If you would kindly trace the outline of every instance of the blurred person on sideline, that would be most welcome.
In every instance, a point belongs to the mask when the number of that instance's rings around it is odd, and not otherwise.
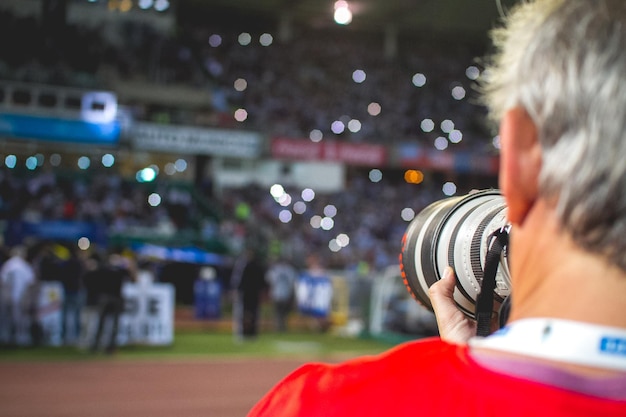
[[[287,319],[293,307],[295,286],[298,274],[294,266],[283,257],[277,257],[271,264],[266,275],[266,280],[269,286],[269,296],[274,308],[275,325],[278,332],[283,332],[287,331]]]
[[[44,241],[34,258],[32,264],[36,274],[37,279],[42,282],[61,282],[62,280],[61,271],[62,255],[67,255],[67,252],[64,247],[61,254],[58,250],[59,245],[49,241]]]
[[[83,307],[85,295],[83,282],[84,266],[82,260],[78,257],[77,248],[72,245],[67,248],[67,253],[60,265],[60,272],[59,277],[63,286],[64,293],[62,313],[62,334],[64,344],[69,345],[77,343],[80,335],[81,319],[80,315]]]
[[[119,319],[124,307],[124,300],[122,290],[123,284],[132,280],[132,276],[128,264],[121,254],[115,253],[111,253],[106,262],[93,272],[90,277],[90,285],[97,304],[98,316],[98,322],[94,337],[91,342],[90,348],[93,353],[97,352],[100,348],[102,338],[105,333],[105,326],[108,321],[109,324],[108,339],[104,344],[104,352],[108,354],[114,354],[117,348],[117,338]]]
[[[82,280],[85,291],[85,300],[81,312],[81,329],[79,345],[84,348],[89,346],[95,332],[95,325],[97,325],[98,309],[98,288],[99,276],[102,272],[102,256],[97,251],[88,255],[84,262],[84,270]]]
[[[30,334],[32,315],[33,293],[32,289],[36,283],[35,271],[27,258],[27,248],[22,245],[16,245],[10,251],[10,256],[0,269],[0,279],[3,311],[2,336],[10,345],[26,344]]]
[[[259,249],[253,248],[246,248],[243,253],[236,261],[233,270],[233,274],[231,280],[231,284],[235,291],[235,299],[233,303],[234,314],[233,315],[235,335],[239,340],[253,339],[258,336],[259,324],[259,317],[262,295],[267,286],[265,281],[265,277],[267,268]]]
[[[0,278],[0,345],[8,341],[8,323],[10,315],[5,304],[5,298],[8,298],[8,289],[5,289]],[[0,270],[4,264],[10,257],[10,248],[0,243]]]
[[[482,87],[492,118],[500,124],[501,147],[499,182],[508,207],[508,219],[512,226],[509,254],[513,297],[507,326],[486,337],[475,337],[476,326],[452,302],[456,274],[448,267],[443,278],[430,288],[429,295],[434,307],[441,337],[404,343],[378,356],[359,358],[335,365],[309,364],[295,371],[270,391],[251,411],[248,417],[321,416],[495,416],[626,416],[626,407],[626,219],[626,3],[622,0],[540,0],[520,2],[506,17],[505,26],[492,32],[497,49]]]

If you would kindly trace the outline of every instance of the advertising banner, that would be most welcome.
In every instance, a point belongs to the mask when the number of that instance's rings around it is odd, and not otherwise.
[[[199,154],[238,158],[256,158],[260,156],[262,148],[262,139],[260,133],[238,130],[202,128],[187,126],[177,126],[149,123],[134,123],[129,132],[132,145],[137,149],[152,150],[186,154]]]
[[[481,154],[468,152],[456,152],[449,150],[441,151],[433,149],[426,149],[417,144],[403,144],[396,147],[398,162],[401,167],[427,169],[452,170],[459,173],[469,173],[467,172],[490,174],[497,175],[499,161],[496,155]]]
[[[119,319],[117,339],[119,346],[132,344],[153,345],[171,345],[174,340],[174,320],[175,290],[173,285],[168,283],[155,283],[149,284],[125,283],[123,287],[124,310]],[[27,316],[26,321],[17,330],[16,341],[18,345],[26,346],[40,344],[51,346],[60,346],[64,343],[62,335],[63,305],[65,296],[62,283],[54,281],[45,281],[40,283],[33,301],[36,314]],[[81,331],[79,345],[87,349],[93,340],[98,324],[98,313],[96,308],[83,308],[81,315]],[[9,325],[3,319],[0,323],[0,344],[9,342]],[[106,323],[104,328],[106,337],[106,332],[110,332],[110,323]],[[38,329],[37,334],[33,333],[34,327]],[[0,309],[5,307],[0,301]],[[73,328],[71,321],[67,323]]]
[[[379,168],[387,165],[387,155],[386,148],[381,145],[332,141],[313,142],[309,140],[302,139],[274,138],[271,143],[271,157],[277,159],[314,160],[324,161],[341,162],[350,165],[370,166]]]

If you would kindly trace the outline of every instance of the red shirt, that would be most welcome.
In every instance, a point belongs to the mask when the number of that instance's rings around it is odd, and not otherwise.
[[[362,357],[335,365],[319,364],[307,364],[296,370],[277,385],[249,412],[248,417],[305,417],[428,416],[492,416],[496,417],[535,416],[591,416],[595,417],[626,416],[626,401],[604,399],[489,370],[472,359],[467,346],[452,345],[437,339],[425,339],[400,345],[380,355]]]

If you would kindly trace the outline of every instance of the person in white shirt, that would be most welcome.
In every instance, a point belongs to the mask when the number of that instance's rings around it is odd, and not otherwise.
[[[22,245],[12,248],[10,258],[4,263],[0,269],[0,278],[3,310],[4,314],[7,318],[3,331],[5,336],[10,344],[25,343],[28,336],[29,314],[29,291],[36,281],[34,269],[26,259],[27,249]]]

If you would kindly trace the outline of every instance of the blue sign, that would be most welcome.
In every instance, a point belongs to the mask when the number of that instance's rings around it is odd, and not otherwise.
[[[75,241],[83,237],[87,238],[93,243],[97,243],[102,245],[106,244],[106,229],[104,225],[89,222],[73,221],[57,220],[53,221],[30,222],[20,221],[8,221],[5,233],[5,243],[10,246],[18,244],[28,237],[34,237],[42,240]]]
[[[197,279],[194,284],[194,316],[198,319],[213,319],[221,317],[221,283],[215,279],[209,280],[201,279]]]
[[[139,255],[153,258],[163,260],[187,263],[216,265],[220,265],[223,261],[222,256],[194,247],[171,247],[145,243],[133,245],[133,250]]]
[[[17,114],[0,113],[0,135],[40,140],[80,143],[95,144],[107,144],[114,145],[119,142],[121,131],[121,125],[116,119],[105,122],[86,121],[79,118],[75,119],[66,119]]]
[[[307,274],[302,274],[299,278],[296,289],[296,296],[298,308],[302,314],[317,317],[326,317],[330,314],[332,295],[332,282],[328,276],[315,276]]]

